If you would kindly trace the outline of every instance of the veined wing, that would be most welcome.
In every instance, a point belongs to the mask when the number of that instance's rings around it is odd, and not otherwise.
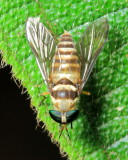
[[[55,51],[55,47],[56,47],[55,41],[52,35],[51,34],[42,23],[41,23],[39,18],[37,18],[29,17],[26,23],[26,35],[31,48],[36,58],[37,63],[41,73],[44,80],[49,89],[48,78],[49,80],[49,68],[53,55]]]
[[[79,58],[81,62],[81,78],[82,82],[80,87],[80,91],[81,91],[85,84],[88,79],[89,76],[91,72],[96,61],[97,57],[99,54],[106,41],[108,33],[109,27],[109,25],[107,19],[104,17],[103,17],[89,24],[82,36],[76,45],[77,50]]]

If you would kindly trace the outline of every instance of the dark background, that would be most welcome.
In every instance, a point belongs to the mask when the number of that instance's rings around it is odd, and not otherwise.
[[[37,124],[36,119],[36,115],[32,109],[30,107],[30,100],[26,99],[28,98],[26,92],[25,94],[21,94],[21,88],[19,89],[11,77],[11,70],[9,66],[8,66],[3,69],[0,69],[0,159],[3,160],[65,160],[68,158],[62,158],[60,154],[59,148],[54,144],[52,144],[50,139],[47,135],[47,132],[43,132],[43,128],[42,130],[40,126],[36,129]]]

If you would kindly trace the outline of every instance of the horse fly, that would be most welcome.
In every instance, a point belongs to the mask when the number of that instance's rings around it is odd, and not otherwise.
[[[62,132],[65,128],[68,133],[68,130],[66,125],[73,122],[77,118],[79,111],[76,106],[78,98],[81,93],[86,94],[90,94],[87,92],[82,90],[92,70],[98,56],[107,39],[109,25],[107,19],[103,17],[89,24],[80,38],[77,43],[74,43],[71,35],[66,30],[62,35],[59,41],[55,40],[52,35],[45,26],[41,23],[39,18],[30,17],[27,21],[26,26],[26,33],[29,44],[34,54],[39,68],[44,81],[48,88],[48,92],[47,92],[42,95],[50,94],[55,110],[50,110],[49,113],[52,119],[57,122],[61,124],[61,128],[60,135],[61,137]]]

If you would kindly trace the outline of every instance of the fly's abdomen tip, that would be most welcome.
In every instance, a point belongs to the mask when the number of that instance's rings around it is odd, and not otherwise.
[[[61,37],[60,41],[57,47],[60,48],[70,48],[68,49],[72,48],[75,48],[75,46],[73,42],[72,37],[73,36],[69,35],[71,34],[66,31],[65,30]]]
[[[69,42],[65,43],[64,42],[60,42],[58,45],[58,48],[75,48],[74,44]]]
[[[73,40],[69,32],[65,31],[64,32],[61,36],[60,42],[73,42]]]
[[[69,32],[65,30],[63,34],[61,35],[64,36],[70,36],[71,37],[70,33]]]

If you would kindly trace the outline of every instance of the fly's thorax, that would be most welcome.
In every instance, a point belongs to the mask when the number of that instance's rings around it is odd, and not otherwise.
[[[66,112],[71,110],[75,108],[76,107],[75,105],[78,98],[77,91],[76,87],[70,84],[57,84],[52,90],[51,94],[51,98],[54,106],[56,110],[63,112]]]
[[[57,83],[60,79],[66,78],[70,80],[71,82],[75,83],[79,83],[80,77],[80,66],[79,59],[76,53],[77,53],[76,48],[75,50],[75,45],[70,34],[67,32],[65,32],[61,37],[59,42],[57,46],[56,52],[53,59],[51,70],[50,78],[52,79],[53,83]]]

